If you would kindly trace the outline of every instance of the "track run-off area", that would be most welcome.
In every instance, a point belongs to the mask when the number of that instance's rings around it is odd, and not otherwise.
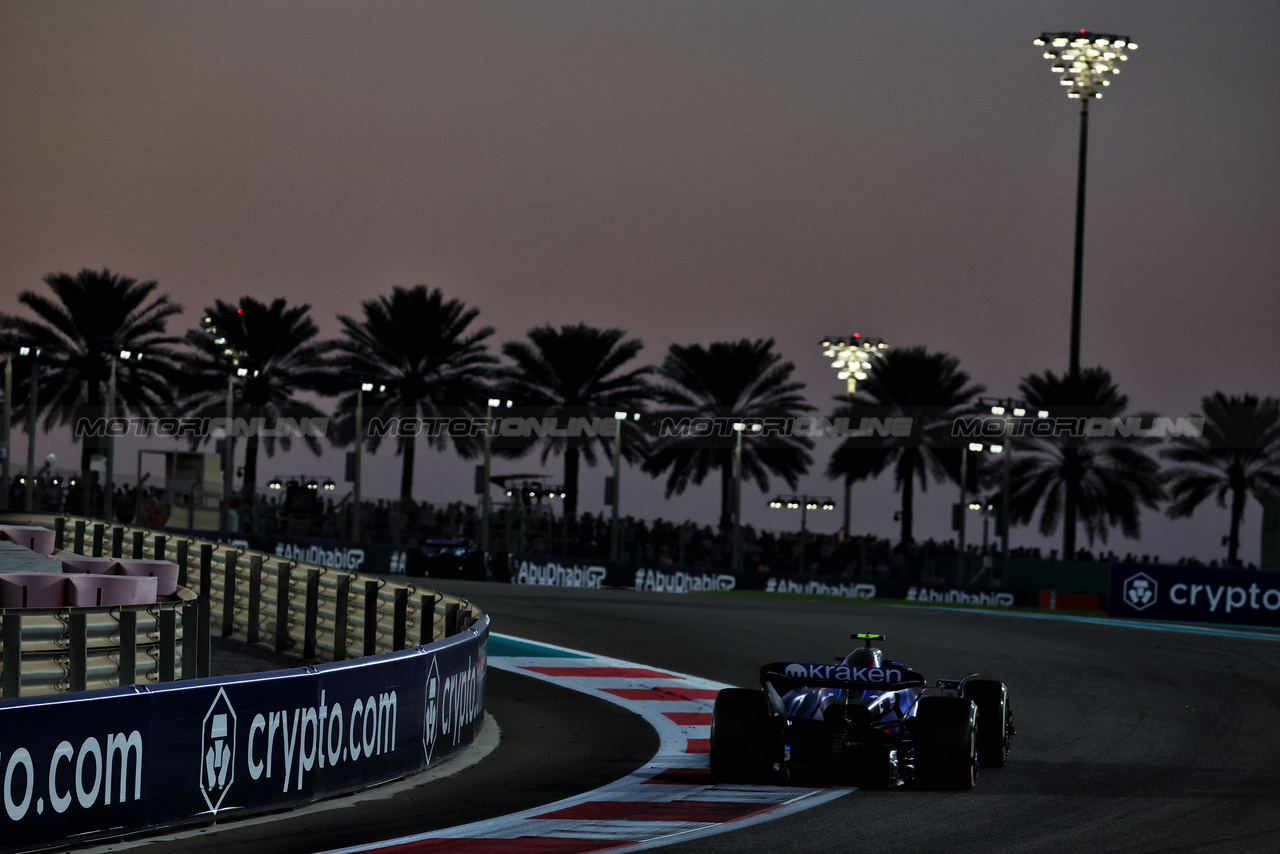
[[[752,595],[653,594],[621,590],[570,590],[430,579],[433,586],[470,599],[493,619],[487,707],[501,731],[501,742],[485,758],[442,779],[402,784],[284,814],[151,840],[126,841],[94,850],[140,849],[283,854],[378,848],[385,851],[550,852],[662,848],[669,854],[898,851],[999,852],[1272,852],[1280,850],[1280,633],[1129,624],[1100,619]],[[1007,767],[983,770],[972,792],[709,787],[702,744],[715,686],[756,686],[760,664],[773,660],[826,661],[853,648],[852,632],[882,632],[885,655],[906,662],[931,681],[976,672],[1008,683],[1017,730]],[[619,702],[647,703],[658,730]],[[683,687],[692,698],[655,699],[659,687]],[[599,667],[596,675],[570,671]]]

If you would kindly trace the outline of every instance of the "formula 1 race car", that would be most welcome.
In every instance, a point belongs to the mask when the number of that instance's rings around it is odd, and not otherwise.
[[[1007,688],[1001,681],[975,679],[976,673],[956,680],[939,680],[929,689],[923,677],[900,662],[886,659],[871,642],[885,639],[883,635],[862,633],[851,636],[866,642],[836,664],[772,663],[761,667],[761,690],[730,688],[719,691],[714,704],[710,738],[710,771],[717,782],[748,783],[786,782],[797,776],[818,776],[865,787],[891,787],[905,784],[969,790],[974,784],[979,766],[999,767],[1005,765],[1014,729]]]

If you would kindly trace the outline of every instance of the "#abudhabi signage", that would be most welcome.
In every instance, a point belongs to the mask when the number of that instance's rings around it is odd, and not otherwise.
[[[818,595],[855,599],[889,598],[909,601],[1006,607],[1038,604],[1037,592],[963,587],[939,584],[912,584],[899,580],[862,581],[778,572],[749,572],[736,575],[719,569],[660,565],[634,568],[608,562],[594,563],[556,558],[517,558],[511,562],[510,580],[512,584],[596,589],[607,588],[632,589],[643,592],[688,593],[740,590],[782,594]]]
[[[1280,627],[1280,574],[1247,570],[1178,566],[1156,566],[1118,563],[1111,566],[1109,583],[1108,614],[1113,617]]]

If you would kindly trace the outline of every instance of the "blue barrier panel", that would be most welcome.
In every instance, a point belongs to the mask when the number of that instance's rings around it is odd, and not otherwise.
[[[473,741],[482,726],[489,620],[484,617],[468,631],[436,644],[370,658],[262,674],[7,701],[0,705],[1,848],[17,850],[165,826],[207,821],[239,813],[294,806],[399,778],[459,753]]]
[[[1235,569],[1115,563],[1110,570],[1108,615],[1114,617],[1176,621],[1205,622],[1280,627],[1280,574]]]

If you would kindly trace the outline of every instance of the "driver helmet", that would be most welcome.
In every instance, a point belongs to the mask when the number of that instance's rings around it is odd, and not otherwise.
[[[853,650],[846,659],[846,663],[852,666],[861,667],[871,667],[878,668],[882,667],[882,652],[879,648],[873,647],[861,647]]]

